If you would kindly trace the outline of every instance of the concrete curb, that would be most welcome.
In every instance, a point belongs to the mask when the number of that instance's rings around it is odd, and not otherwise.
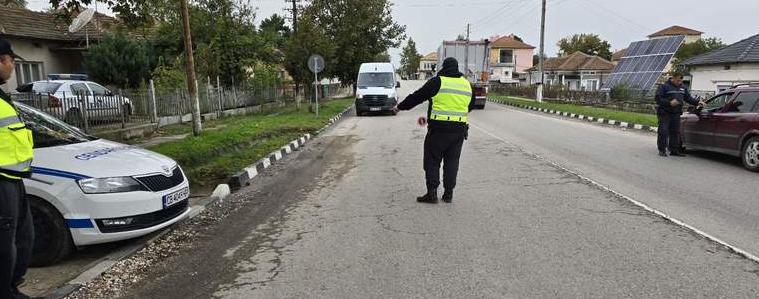
[[[50,299],[63,299],[86,284],[100,276],[119,261],[132,255],[170,232],[180,224],[198,216],[209,206],[223,200],[234,192],[247,185],[259,174],[276,162],[303,146],[314,137],[310,134],[306,134],[296,140],[292,141],[266,157],[235,175],[231,176],[228,184],[219,184],[209,197],[200,200],[197,204],[192,206],[187,218],[174,224],[150,237],[147,241],[130,246],[107,256],[95,263],[89,269],[44,297]],[[331,119],[328,124],[317,131],[317,136],[336,123],[354,108],[349,107]]]
[[[520,108],[550,114],[582,120],[589,122],[611,125],[617,127],[652,132],[657,132],[658,128],[640,124],[636,124],[601,118],[597,118],[583,115],[536,107],[527,105],[515,104],[499,99],[488,99],[488,101],[499,104]]]
[[[236,191],[245,186],[249,185],[254,178],[275,163],[281,160],[286,156],[297,150],[314,137],[310,134],[306,134],[296,140],[294,140],[250,166],[245,168],[241,171],[230,177],[228,184],[232,192]],[[316,136],[322,133],[328,128],[336,123],[354,108],[353,107],[349,107],[330,119],[326,125],[315,132]]]

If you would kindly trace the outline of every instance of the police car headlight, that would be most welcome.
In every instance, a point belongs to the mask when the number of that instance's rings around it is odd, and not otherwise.
[[[361,94],[357,94],[356,97],[358,99],[362,99],[363,97],[363,95]]]
[[[133,178],[129,177],[114,177],[110,178],[97,178],[83,179],[76,181],[84,193],[91,194],[113,193],[117,193],[137,191],[146,191],[145,187]]]

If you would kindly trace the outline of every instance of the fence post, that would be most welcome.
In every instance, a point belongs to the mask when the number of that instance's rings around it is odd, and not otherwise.
[[[216,89],[218,94],[219,112],[221,114],[224,109],[223,102],[224,102],[223,95],[223,90],[220,84],[220,78],[221,77],[217,76],[216,81],[217,81],[217,85]]]
[[[157,105],[154,82],[151,78],[151,80],[149,80],[149,93],[151,108],[151,112],[152,122],[156,123],[158,122]]]
[[[127,113],[124,100],[122,91],[118,89],[118,93],[116,97],[116,101],[118,105],[118,109],[122,112],[121,115],[121,127],[122,129],[126,128]]]
[[[87,108],[86,97],[83,98],[81,95],[76,96],[78,97],[80,105],[80,109],[81,119],[84,123],[85,134],[90,132],[89,128],[89,124]]]

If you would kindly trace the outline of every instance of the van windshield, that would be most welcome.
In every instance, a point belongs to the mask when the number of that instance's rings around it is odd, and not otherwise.
[[[16,102],[15,104],[18,109],[20,115],[26,125],[33,133],[34,148],[41,148],[80,143],[94,140],[96,139],[81,132],[77,129],[49,115],[28,106]]]
[[[378,87],[393,88],[395,85],[393,73],[389,72],[385,73],[359,73],[357,85],[359,88],[372,87]]]

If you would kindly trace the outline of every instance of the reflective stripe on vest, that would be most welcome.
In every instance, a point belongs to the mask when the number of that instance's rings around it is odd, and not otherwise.
[[[16,109],[10,104],[3,99],[0,99],[0,176],[13,179],[18,179],[29,175],[33,157],[33,147],[32,132],[26,128]]]
[[[433,99],[433,106],[430,116],[430,120],[459,122],[468,123],[469,104],[472,96],[472,90],[470,82],[463,77],[457,78],[446,77],[440,76],[441,84],[440,89]]]

